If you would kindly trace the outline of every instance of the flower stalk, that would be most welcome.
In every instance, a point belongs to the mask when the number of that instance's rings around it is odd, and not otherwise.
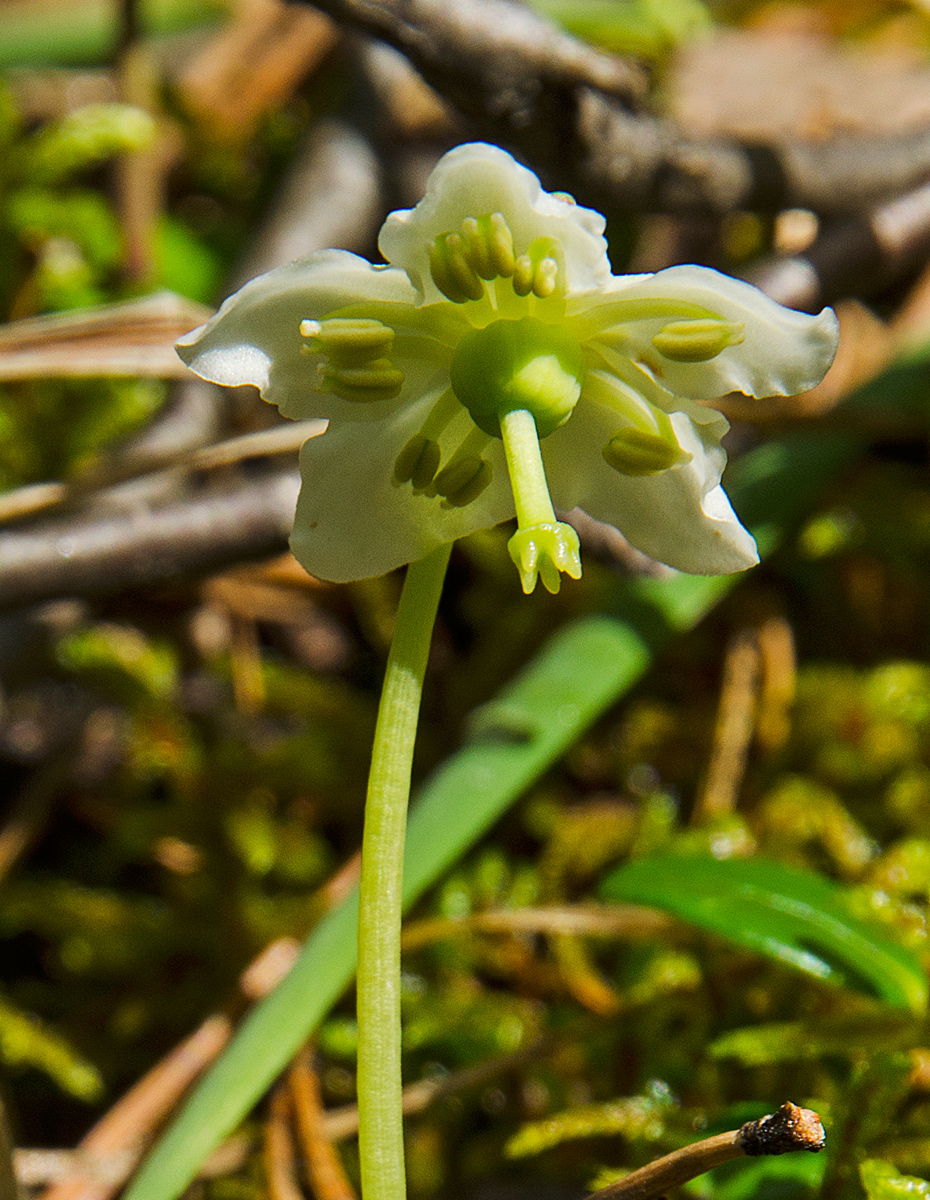
[[[357,1003],[359,1032],[358,1053],[359,1132],[362,1188],[365,1200],[404,1200],[405,1184],[401,1086],[400,945],[403,858],[412,761],[423,682],[435,618],[451,548],[447,543],[409,566],[402,593],[378,712],[365,812],[358,935]]]

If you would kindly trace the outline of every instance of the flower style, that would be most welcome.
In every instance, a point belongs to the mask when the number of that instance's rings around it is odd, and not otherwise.
[[[535,176],[498,147],[478,143],[460,146],[441,158],[417,207],[388,216],[378,242],[388,265],[378,266],[345,251],[321,251],[253,280],[225,302],[216,317],[178,342],[179,355],[202,377],[226,385],[253,384],[289,418],[328,417],[327,433],[304,444],[292,549],[308,572],[336,582],[378,575],[471,532],[517,517],[518,527],[508,546],[528,593],[540,576],[549,591],[558,591],[561,572],[577,579],[581,572],[577,534],[554,514],[577,506],[620,529],[633,545],[659,561],[691,574],[732,573],[758,561],[754,541],[737,519],[720,484],[727,419],[704,403],[735,389],[754,397],[803,391],[820,381],[836,353],[837,321],[830,309],[812,317],[783,308],[751,286],[700,266],[676,266],[652,275],[612,275],[601,216],[562,194],[546,194]]]

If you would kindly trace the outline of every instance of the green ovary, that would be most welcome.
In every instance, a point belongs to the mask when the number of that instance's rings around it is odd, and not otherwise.
[[[497,320],[484,328],[471,331],[460,340],[451,365],[451,381],[453,390],[478,427],[491,436],[500,437],[500,419],[511,411],[522,409],[532,413],[539,437],[546,437],[566,422],[578,401],[586,370],[585,358],[575,338],[561,326],[551,325],[532,317],[516,320]]]
[[[508,544],[525,592],[532,592],[539,578],[550,592],[558,592],[561,573],[579,579],[582,570],[577,536],[571,527],[556,520],[549,494],[539,442],[566,422],[577,404],[586,372],[585,357],[576,339],[567,330],[529,316],[518,320],[499,320],[463,336],[451,364],[451,389],[483,433],[502,439],[519,528]],[[452,503],[468,502],[472,492],[465,487],[461,499],[450,497]]]

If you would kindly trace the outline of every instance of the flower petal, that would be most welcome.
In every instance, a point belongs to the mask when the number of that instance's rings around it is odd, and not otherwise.
[[[433,282],[429,264],[429,250],[436,236],[461,230],[462,220],[495,212],[502,213],[513,235],[517,254],[525,254],[531,242],[540,237],[551,237],[560,241],[565,257],[568,292],[599,287],[611,277],[604,232],[605,220],[599,213],[542,190],[538,177],[515,161],[506,151],[485,143],[471,143],[459,146],[443,156],[429,177],[425,196],[413,209],[390,213],[379,235],[379,249],[389,263],[405,270],[427,304],[444,298]]]
[[[726,321],[744,324],[744,341],[726,347],[715,357],[703,362],[681,362],[662,357],[652,345],[652,339],[671,318],[652,318],[623,326],[629,341],[620,352],[648,365],[664,389],[697,400],[710,400],[735,390],[751,396],[793,395],[817,385],[834,359],[838,340],[838,323],[832,309],[825,309],[817,316],[797,312],[778,304],[751,285],[702,266],[674,266],[650,276],[613,277],[610,287],[602,292],[601,303],[609,306],[611,301],[655,298],[688,302],[715,313]],[[575,310],[596,318],[594,297],[579,301]]]
[[[500,440],[492,440],[482,455],[492,463],[493,480],[479,497],[464,507],[445,508],[438,497],[414,494],[409,485],[399,486],[392,481],[395,458],[419,428],[437,395],[430,395],[396,413],[377,428],[356,423],[341,425],[306,443],[301,453],[302,485],[291,542],[294,555],[311,574],[337,583],[376,576],[421,557],[437,546],[513,517],[514,507]],[[447,454],[455,447],[444,444]]]
[[[201,377],[222,385],[250,384],[259,387],[265,400],[277,404],[283,415],[297,419],[320,417],[354,421],[373,421],[428,389],[437,372],[437,364],[429,354],[424,358],[395,356],[395,362],[405,370],[405,386],[397,398],[369,402],[347,401],[315,390],[319,361],[303,353],[299,329],[302,319],[319,319],[349,304],[396,306],[399,320],[407,313],[415,318],[418,311],[412,308],[417,296],[403,271],[374,267],[365,260],[344,250],[321,251],[255,278],[228,299],[212,319],[177,342],[178,355]],[[441,357],[444,352],[435,342],[423,337]]]
[[[685,413],[676,412],[669,416],[681,447],[693,456],[690,462],[650,476],[624,476],[606,464],[600,451],[622,424],[609,407],[583,397],[569,421],[541,444],[554,503],[566,511],[577,505],[598,519],[615,525],[636,548],[676,569],[693,574],[726,574],[744,570],[759,561],[754,541],[738,521],[719,482],[727,456],[708,426],[696,426]]]

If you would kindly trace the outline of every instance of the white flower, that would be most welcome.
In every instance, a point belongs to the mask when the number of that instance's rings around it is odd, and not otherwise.
[[[723,415],[700,404],[734,390],[757,396],[797,393],[819,382],[836,353],[837,322],[830,309],[812,317],[783,308],[749,285],[702,267],[680,265],[653,275],[612,276],[600,215],[542,189],[536,177],[499,148],[480,143],[461,146],[442,157],[418,206],[388,216],[378,243],[389,265],[377,266],[344,251],[322,251],[253,280],[225,302],[216,317],[178,342],[180,356],[201,376],[223,385],[253,384],[289,418],[328,417],[328,432],[306,443],[300,456],[303,482],[292,539],[293,552],[310,573],[336,582],[373,576],[423,556],[435,547],[517,515],[518,529],[509,546],[527,592],[540,574],[549,590],[558,590],[560,572],[581,575],[577,536],[553,512],[578,506],[619,528],[634,546],[681,571],[712,574],[739,571],[758,561],[754,542],[736,517],[719,482],[726,457],[720,441],[728,426]]]

